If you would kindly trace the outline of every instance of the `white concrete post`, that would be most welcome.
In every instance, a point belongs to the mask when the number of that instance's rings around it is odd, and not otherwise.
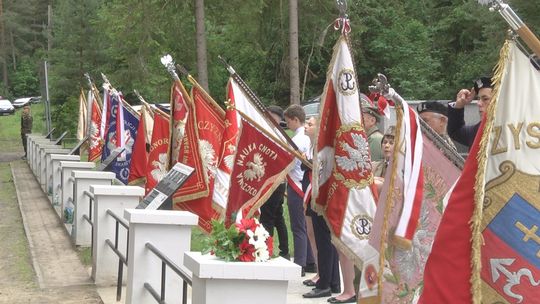
[[[44,150],[49,149],[61,149],[62,147],[57,145],[49,144],[38,144],[38,148],[36,150],[36,154],[34,158],[36,162],[35,167],[35,171],[34,173],[39,183],[40,179],[40,175],[43,168],[44,164],[42,161],[44,157],[45,153]],[[62,154],[64,153],[60,153],[58,154]]]
[[[75,155],[65,155],[51,154],[51,171],[50,175],[51,179],[51,187],[52,191],[50,199],[51,202],[55,208],[60,205],[61,201],[62,190],[61,185],[62,180],[61,179],[61,174],[60,161],[79,161],[81,156]]]
[[[108,286],[116,284],[118,273],[118,257],[110,247],[105,243],[108,238],[114,245],[115,235],[115,228],[116,220],[106,212],[109,210],[121,218],[125,208],[135,208],[144,194],[144,188],[136,186],[90,186],[90,192],[94,194],[94,206],[93,233],[92,237],[93,241],[92,256],[92,277],[96,285],[101,286]],[[127,241],[125,229],[120,225],[119,228],[119,243],[118,250],[124,254],[126,253],[127,249],[126,243]]]
[[[75,170],[91,170],[95,168],[95,162],[63,161],[60,162],[61,174],[61,184],[62,192],[60,208],[60,218],[62,218],[64,223],[66,222],[65,211],[69,200],[73,200],[74,179],[72,177],[71,173]],[[68,233],[71,233],[71,229],[68,229]]]
[[[185,211],[146,210],[140,209],[126,209],[124,215],[130,226],[128,256],[128,274],[126,304],[134,304],[151,303],[155,301],[151,295],[144,287],[144,283],[148,282],[159,294],[161,287],[161,271],[162,261],[146,247],[146,243],[150,243],[178,266],[183,267],[184,252],[190,251],[191,229],[198,223],[198,216]],[[170,303],[182,303],[182,279],[167,266],[166,274],[165,302]]]
[[[202,255],[198,252],[185,252],[184,265],[192,272],[192,304],[227,304],[246,303],[269,304],[286,304],[288,281],[300,279],[301,267],[286,259],[279,257],[266,262],[226,262],[210,255]]]
[[[55,146],[53,143],[46,139],[45,140],[41,139],[41,140],[34,141],[32,150],[31,159],[31,164],[30,166],[35,176],[37,171],[36,169],[38,164],[38,158],[40,146],[50,146],[54,147]]]
[[[90,216],[90,198],[84,194],[84,190],[90,192],[90,185],[101,185],[110,186],[115,178],[115,174],[111,172],[89,171],[72,171],[71,175],[75,179],[74,190],[75,195],[74,198],[74,203],[73,228],[72,238],[76,246],[85,246],[89,247],[91,245],[92,233],[92,227],[83,217],[84,215],[93,220],[95,217],[92,211],[92,216]]]
[[[34,149],[35,143],[38,141],[49,141],[50,143],[50,140],[45,138],[44,136],[36,134],[30,134],[30,136],[27,136],[27,162],[29,163],[30,167],[33,165],[32,161],[32,157]]]
[[[48,155],[53,154],[61,154],[66,155],[71,151],[68,149],[62,149],[55,148],[51,149],[46,149],[42,150],[41,158],[40,163],[40,172],[38,176],[38,179],[43,190],[46,194],[48,192],[47,185],[46,186],[47,180],[47,167]]]

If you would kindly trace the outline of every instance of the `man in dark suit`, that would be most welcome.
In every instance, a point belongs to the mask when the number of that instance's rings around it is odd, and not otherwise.
[[[464,114],[464,109],[465,105],[471,103],[475,96],[478,96],[478,106],[481,118],[487,109],[492,97],[492,83],[490,77],[481,77],[474,82],[474,86],[472,90],[462,89],[457,93],[456,101],[448,104],[448,135],[454,140],[469,147],[472,145],[480,124],[480,122],[473,125],[465,125]]]

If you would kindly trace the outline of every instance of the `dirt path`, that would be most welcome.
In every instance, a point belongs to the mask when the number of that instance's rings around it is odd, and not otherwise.
[[[57,242],[59,239],[53,227],[43,227],[42,236],[38,233],[30,233],[36,235],[33,244],[29,245],[19,207],[11,169],[10,162],[18,173],[23,173],[26,163],[20,159],[23,153],[19,142],[3,140],[0,146],[0,303],[63,303],[67,304],[84,303],[101,303],[95,287],[87,278],[80,278],[84,268],[77,269],[71,269],[65,264],[61,264],[51,258],[49,260],[37,257],[40,253],[35,253],[39,243],[48,242]],[[48,206],[39,205],[40,204],[39,187],[36,182],[32,183],[33,176],[28,176],[28,181],[24,181],[24,191],[19,191],[19,198],[23,198],[25,203],[32,204],[26,207],[40,209],[39,213],[34,214],[33,220],[52,222],[51,218],[47,218]],[[81,262],[73,260],[72,255],[76,255],[73,249],[64,245],[55,245],[50,243],[46,245],[60,255],[69,255],[74,268]],[[72,280],[66,273],[76,273],[76,279]],[[37,261],[37,266],[35,270],[33,261]],[[66,269],[56,269],[62,267]]]

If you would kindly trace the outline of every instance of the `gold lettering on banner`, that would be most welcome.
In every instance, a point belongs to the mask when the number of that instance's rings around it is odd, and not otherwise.
[[[268,147],[262,144],[260,144],[259,147],[259,151],[264,154],[271,158],[273,160],[277,160],[277,153]]]
[[[504,153],[507,151],[507,147],[504,147],[498,148],[501,137],[502,131],[503,130],[502,126],[494,126],[493,129],[494,134],[495,132],[495,136],[491,151],[492,155],[501,154],[499,153]]]
[[[528,141],[526,142],[527,146],[531,148],[536,149],[540,148],[540,123],[538,122],[533,122],[527,126],[527,134],[532,137],[536,138],[537,140],[536,142]]]
[[[197,124],[198,129],[201,130],[208,131],[212,133],[214,137],[218,139],[218,141],[221,141],[222,135],[222,133],[221,133],[216,125],[208,121],[199,121]]]
[[[495,155],[507,152],[509,148],[513,148],[515,150],[519,150],[524,147],[534,149],[540,149],[540,122],[532,122],[530,123],[520,122],[518,123],[510,123],[505,126],[493,126],[493,140],[491,148],[491,155]],[[510,144],[510,135],[512,139],[512,144]]]
[[[164,144],[168,144],[169,143],[169,139],[167,138],[163,139],[160,139],[153,143],[152,144],[150,150],[151,152],[157,148],[158,147]]]
[[[538,226],[534,225],[533,225],[531,229],[529,229],[519,221],[518,220],[515,224],[515,225],[518,229],[524,233],[524,235],[522,241],[527,243],[530,239],[538,244],[540,244],[540,237],[536,234],[538,230]],[[539,250],[536,255],[536,256],[540,258],[540,250]]]
[[[520,146],[519,135],[523,126],[523,122],[519,122],[521,123],[518,123],[518,128],[514,127],[514,124],[511,123],[507,125],[511,132],[513,136],[514,146],[515,150],[519,150],[520,148]]]

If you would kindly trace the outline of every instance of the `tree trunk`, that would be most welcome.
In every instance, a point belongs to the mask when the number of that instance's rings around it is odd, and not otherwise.
[[[204,9],[204,0],[195,0],[196,26],[196,31],[197,65],[197,79],[199,83],[207,92],[209,91],[208,84],[207,59],[207,49],[206,42]]]
[[[11,54],[13,66],[13,71],[16,71],[17,69],[17,64],[15,48],[13,36],[13,32],[11,30],[10,32],[10,38]]]
[[[298,34],[298,0],[289,0],[289,41],[290,73],[290,104],[300,104],[300,91],[299,68],[299,49]]]
[[[3,82],[5,87],[7,88],[9,87],[8,78],[7,62],[6,58],[7,56],[6,52],[5,35],[5,23],[2,21],[0,24],[0,58],[2,65]],[[3,2],[4,1],[0,0],[0,20],[3,20]]]

